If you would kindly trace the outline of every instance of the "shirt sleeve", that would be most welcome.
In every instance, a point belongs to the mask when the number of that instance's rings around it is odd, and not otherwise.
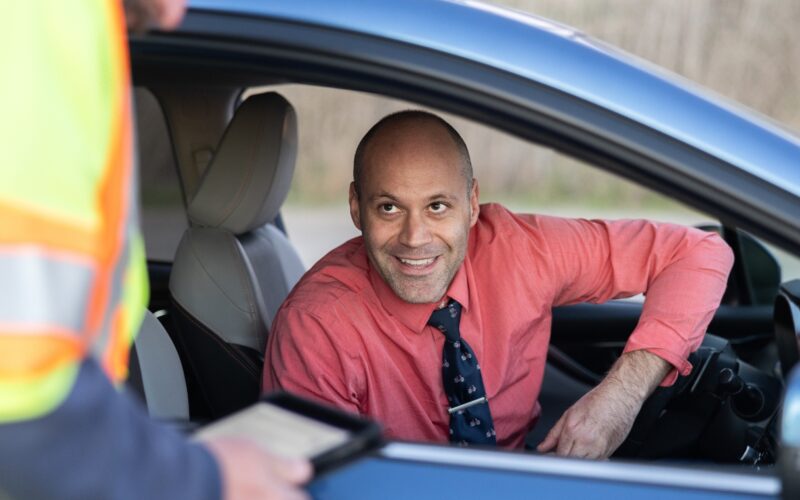
[[[732,251],[718,235],[689,227],[641,220],[591,221],[580,219],[561,219],[544,217],[540,221],[551,256],[551,273],[560,285],[555,291],[554,306],[583,302],[601,302],[643,293],[646,297],[638,324],[628,340],[624,352],[646,350],[669,362],[674,367],[661,384],[672,385],[679,374],[686,375],[692,370],[687,355],[698,348],[724,292],[733,260]]]
[[[0,497],[31,500],[56,498],[61,499],[217,499],[221,497],[221,482],[219,469],[210,452],[200,444],[191,442],[175,430],[151,420],[136,401],[115,389],[94,360],[86,359],[81,364],[74,384],[66,399],[51,412],[36,418],[0,424]]]
[[[347,328],[335,328],[335,322],[323,320],[310,313],[291,307],[283,306],[277,314],[267,346],[262,386],[264,392],[282,389],[355,413],[364,413],[361,400],[363,393],[363,380],[355,366],[355,361],[346,348],[347,343],[339,338],[352,330]]]

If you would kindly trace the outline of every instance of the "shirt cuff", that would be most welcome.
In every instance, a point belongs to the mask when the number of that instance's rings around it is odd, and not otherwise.
[[[622,354],[642,349],[663,359],[673,367],[662,380],[659,385],[663,387],[672,386],[680,375],[685,377],[691,373],[693,366],[688,360],[689,355],[696,347],[689,341],[679,337],[673,332],[667,328],[655,329],[651,328],[641,329],[637,327],[626,344]]]

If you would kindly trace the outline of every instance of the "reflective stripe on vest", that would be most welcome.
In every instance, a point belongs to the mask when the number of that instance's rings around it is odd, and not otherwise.
[[[120,0],[38,0],[34,2],[4,2],[0,8],[7,29],[0,34],[0,58],[4,66],[4,78],[0,80],[0,135],[11,140],[0,170],[0,422],[35,417],[50,411],[66,397],[76,376],[79,361],[90,352],[97,358],[113,381],[120,382],[127,374],[128,351],[146,305],[147,281],[143,246],[136,225],[129,77],[126,36]]]
[[[0,286],[0,328],[2,332],[26,329],[41,329],[41,325],[47,325],[80,338],[85,329],[84,319],[89,295],[95,274],[95,269],[92,260],[81,261],[68,255],[62,257],[42,252],[40,247],[33,246],[28,248],[17,247],[10,251],[4,251],[0,247],[0,272],[3,282]],[[71,294],[70,300],[65,300],[64,293]]]

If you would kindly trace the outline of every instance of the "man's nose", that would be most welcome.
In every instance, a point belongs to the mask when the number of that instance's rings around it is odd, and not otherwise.
[[[401,232],[399,236],[400,243],[408,247],[419,247],[429,243],[432,239],[430,229],[423,215],[419,214],[409,213],[405,219],[403,225]]]

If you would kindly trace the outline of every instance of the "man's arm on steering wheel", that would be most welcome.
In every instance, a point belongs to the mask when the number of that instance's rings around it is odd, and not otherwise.
[[[692,368],[687,358],[699,345],[724,292],[733,259],[732,252],[718,235],[691,228],[639,220],[597,221],[540,218],[541,227],[548,233],[551,272],[560,277],[561,287],[554,299],[554,306],[585,302],[599,302],[644,293],[646,297],[638,325],[629,338],[623,353],[602,382],[565,412],[538,448],[542,452],[554,452],[560,455],[593,458],[607,458],[625,440],[643,403],[658,385],[672,385],[679,375],[688,375]]]
[[[566,411],[556,423],[542,442],[537,447],[538,452],[554,452],[559,455],[586,458],[602,459],[607,458],[618,448],[627,436],[644,402],[664,378],[671,369],[671,365],[659,357],[646,351],[632,351],[624,354],[617,360],[604,380]]]

